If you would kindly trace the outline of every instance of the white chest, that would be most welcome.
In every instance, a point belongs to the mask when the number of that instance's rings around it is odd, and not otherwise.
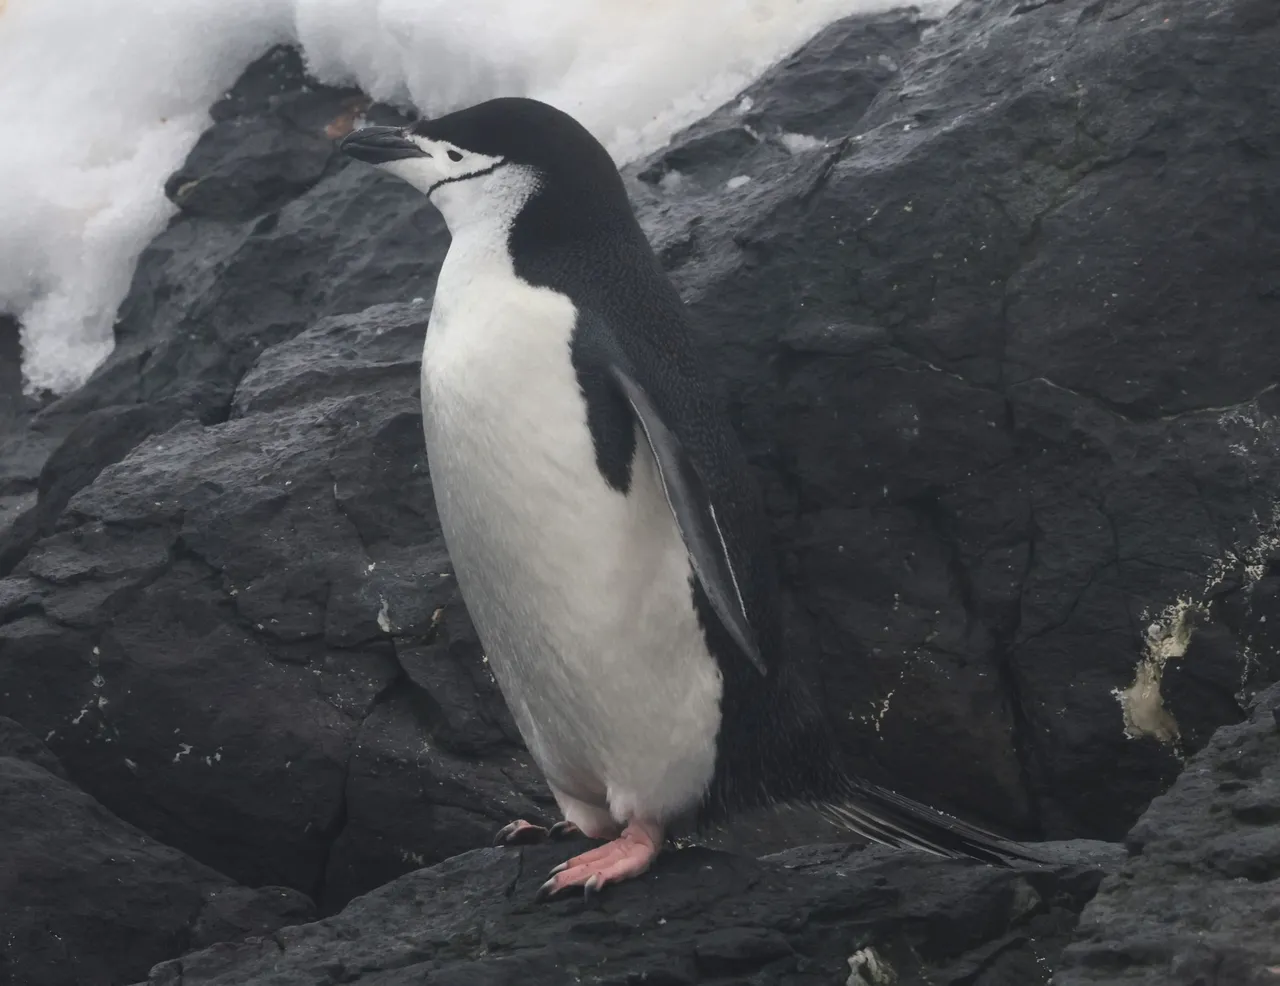
[[[441,271],[424,351],[422,377],[424,423],[434,482],[452,518],[511,527],[505,533],[520,551],[533,547],[528,540],[541,537],[528,529],[531,512],[547,523],[565,500],[586,495],[599,485],[584,407],[569,353],[576,311],[567,298],[549,290],[533,287],[517,278],[505,257],[464,242],[453,246]]]
[[[685,809],[704,789],[713,766],[720,688],[720,674],[705,644],[691,600],[689,557],[663,494],[654,460],[640,435],[627,494],[609,487],[600,473],[570,350],[575,312],[569,299],[515,278],[506,254],[456,239],[441,273],[424,352],[422,379],[424,422],[433,485],[455,573],[495,674],[531,751],[555,788],[624,813],[643,803],[646,812]]]

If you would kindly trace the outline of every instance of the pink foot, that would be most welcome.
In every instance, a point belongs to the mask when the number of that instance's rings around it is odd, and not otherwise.
[[[536,844],[546,841],[549,835],[549,831],[546,827],[535,825],[523,819],[518,819],[503,827],[496,835],[492,844],[496,846],[511,846]]]
[[[563,820],[554,824],[550,829],[533,824],[523,819],[518,819],[501,828],[493,840],[493,846],[514,846],[539,844],[548,840],[557,841],[579,834],[580,830],[574,823]]]
[[[589,898],[608,883],[615,883],[641,875],[648,870],[660,851],[663,834],[661,827],[641,822],[630,822],[617,839],[570,859],[552,870],[550,878],[539,889],[536,895],[538,901],[546,900],[571,887],[582,886],[585,897]]]

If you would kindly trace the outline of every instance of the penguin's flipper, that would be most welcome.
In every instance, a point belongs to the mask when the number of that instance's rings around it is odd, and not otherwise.
[[[746,609],[739,581],[709,492],[694,463],[675,434],[664,422],[652,398],[636,380],[616,363],[609,366],[610,374],[629,404],[655,458],[666,497],[691,559],[694,571],[709,602],[737,645],[762,675],[767,673]]]

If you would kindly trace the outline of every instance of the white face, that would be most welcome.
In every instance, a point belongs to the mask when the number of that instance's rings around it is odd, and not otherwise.
[[[467,225],[489,221],[509,222],[536,186],[536,177],[527,167],[507,163],[505,159],[466,150],[447,142],[407,133],[406,138],[422,150],[425,155],[385,162],[377,166],[424,192],[441,212],[453,234]]]

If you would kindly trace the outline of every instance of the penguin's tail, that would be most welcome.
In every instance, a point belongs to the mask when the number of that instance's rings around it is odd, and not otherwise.
[[[839,797],[815,805],[818,811],[837,826],[875,842],[893,847],[915,849],[938,856],[961,858],[966,857],[1001,866],[1009,866],[1011,861],[1045,863],[1019,844],[879,786],[856,780],[844,779]]]

